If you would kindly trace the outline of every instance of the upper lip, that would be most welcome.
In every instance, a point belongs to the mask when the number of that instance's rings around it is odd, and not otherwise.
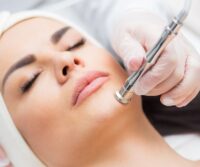
[[[82,77],[77,81],[73,91],[72,100],[72,105],[75,105],[77,101],[79,94],[83,91],[86,86],[96,79],[100,77],[105,77],[109,75],[108,73],[100,71],[90,71],[88,72]]]

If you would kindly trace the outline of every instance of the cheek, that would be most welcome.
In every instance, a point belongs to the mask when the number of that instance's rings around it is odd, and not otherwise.
[[[30,138],[30,140],[33,136],[33,138],[45,135],[45,133],[53,127],[55,121],[60,119],[61,116],[62,118],[62,113],[64,112],[60,106],[58,102],[57,104],[55,100],[54,103],[48,103],[41,98],[40,100],[35,99],[34,104],[32,103],[26,103],[23,108],[19,108],[18,112],[14,115],[14,119],[16,123],[17,126],[23,135]]]
[[[53,82],[53,81],[48,79],[44,77],[34,85],[36,86],[32,88],[28,94],[21,98],[20,103],[20,104],[17,109],[18,111],[15,115],[17,116],[15,116],[20,128],[27,131],[27,133],[40,135],[40,133],[42,134],[45,129],[50,129],[50,126],[53,126],[53,122],[62,118],[66,111],[69,107],[67,102],[64,103],[63,100],[64,99],[61,93],[60,87]]]
[[[87,46],[89,47],[85,47],[85,48],[81,54],[83,55],[81,55],[84,60],[89,67],[97,68],[101,68],[102,71],[102,68],[107,69],[121,71],[123,70],[119,64],[117,62],[112,56],[111,54],[104,49],[102,48],[98,48],[92,45]]]
[[[39,140],[47,140],[49,134],[47,133],[52,133],[54,129],[56,129],[58,124],[57,123],[57,122],[62,121],[67,110],[68,105],[67,107],[66,103],[63,103],[61,96],[59,94],[58,88],[54,85],[52,88],[47,90],[47,86],[44,90],[45,85],[44,84],[43,86],[41,81],[40,84],[35,85],[34,89],[31,90],[31,92],[20,99],[20,102],[17,108],[17,112],[13,112],[12,116],[15,122],[17,127],[26,139],[31,143],[33,143]],[[49,83],[49,87],[51,87],[51,83],[50,85]]]
[[[23,109],[19,110],[19,111],[13,119],[14,119],[17,127],[24,138],[33,151],[37,153],[37,155],[45,155],[48,153],[47,148],[51,150],[53,150],[57,148],[56,142],[58,137],[59,138],[71,138],[66,136],[71,133],[70,130],[66,128],[71,124],[70,119],[72,119],[72,117],[67,113],[67,109],[64,109],[63,105],[59,103],[56,101],[49,103],[48,103],[40,98],[39,100],[35,100],[35,101],[34,105],[28,104],[24,105]]]

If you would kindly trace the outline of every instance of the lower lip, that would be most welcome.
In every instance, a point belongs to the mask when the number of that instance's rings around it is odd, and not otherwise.
[[[93,93],[99,89],[108,79],[107,75],[106,77],[100,77],[94,80],[88,85],[84,88],[78,96],[77,100],[76,105],[78,105],[82,102]]]

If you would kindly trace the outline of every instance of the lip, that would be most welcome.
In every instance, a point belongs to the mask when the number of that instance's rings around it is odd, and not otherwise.
[[[72,105],[74,106],[79,104],[85,100],[88,97],[99,89],[108,79],[109,74],[105,72],[97,71],[89,71],[82,77],[77,81],[73,92],[72,101]]]

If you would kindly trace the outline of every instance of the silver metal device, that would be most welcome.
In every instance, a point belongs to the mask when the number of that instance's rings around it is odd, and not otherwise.
[[[178,33],[181,27],[189,12],[191,5],[191,0],[185,0],[184,7],[179,13],[176,17],[174,17],[170,23],[165,28],[159,39],[151,50],[147,52],[146,60],[144,64],[141,66],[139,70],[129,76],[127,80],[126,80],[124,84],[119,91],[116,91],[115,96],[116,100],[121,103],[124,104],[128,104],[131,100],[134,93],[133,87],[136,82],[143,73],[149,63],[152,63],[152,61],[155,61],[154,58],[158,58],[161,53],[166,47],[169,43]]]

